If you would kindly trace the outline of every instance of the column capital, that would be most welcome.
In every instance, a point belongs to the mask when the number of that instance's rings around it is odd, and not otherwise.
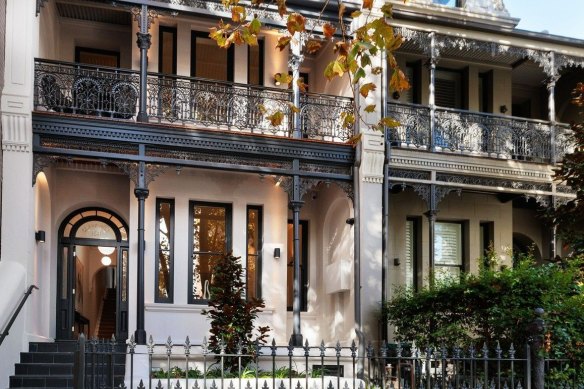
[[[438,213],[440,211],[436,210],[429,210],[423,214],[427,217],[429,221],[435,221]]]
[[[304,204],[304,201],[296,200],[290,200],[288,205],[289,209],[294,210],[292,211],[300,210]]]
[[[140,200],[148,198],[149,194],[149,190],[145,188],[136,188],[134,191],[135,196]]]
[[[137,39],[136,43],[140,49],[149,50],[149,49],[151,45],[151,34],[147,33],[137,32],[136,35],[137,35]]]

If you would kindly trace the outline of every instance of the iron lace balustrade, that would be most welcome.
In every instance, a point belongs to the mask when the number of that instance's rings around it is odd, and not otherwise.
[[[149,73],[147,83],[147,113],[151,122],[187,125],[192,124],[211,128],[287,137],[293,135],[292,120],[292,92],[288,90],[196,78]],[[137,71],[39,59],[35,61],[35,82],[34,99],[35,109],[71,114],[76,114],[119,119],[135,119],[137,114],[139,91],[139,75]],[[342,112],[353,112],[353,99],[343,97],[306,93],[301,96],[300,112],[302,138],[333,142],[346,142],[353,134],[353,128],[343,127]],[[271,123],[267,117],[277,112],[281,117],[280,123]]]
[[[545,121],[443,108],[437,108],[435,116],[434,149],[438,151],[506,159],[514,159],[538,162],[547,162],[551,160],[552,152],[552,138],[550,123]],[[388,131],[389,140],[394,147],[430,150],[430,109],[426,106],[410,104],[388,103],[388,115],[398,121],[401,125]],[[556,127],[556,155],[558,160],[572,149],[569,128],[559,123]]]

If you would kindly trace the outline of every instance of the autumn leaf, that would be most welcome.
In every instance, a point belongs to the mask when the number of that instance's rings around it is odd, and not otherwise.
[[[287,73],[276,73],[274,77],[275,81],[280,83],[282,85],[286,85],[290,83],[292,81],[293,77]]]
[[[286,0],[276,0],[277,6],[278,6],[278,10],[280,17],[283,17],[287,12]]]
[[[382,73],[383,69],[382,67],[378,66],[377,67],[373,67],[371,70],[371,73],[374,75],[378,75]]]
[[[245,7],[241,6],[235,6],[231,7],[232,16],[232,20],[237,23],[238,23],[246,19],[246,12]]]
[[[362,68],[360,68],[354,73],[353,84],[358,84],[358,83],[360,79],[365,77],[366,75],[365,70]]]
[[[373,0],[363,0],[363,8],[366,9],[371,10],[373,5]]]
[[[270,122],[271,125],[275,127],[276,127],[282,124],[285,114],[281,111],[277,111],[273,113],[273,114],[266,117]]]
[[[292,113],[299,113],[300,111],[300,109],[292,103],[290,103],[292,102],[288,103],[288,105]]]
[[[394,128],[400,126],[400,123],[396,120],[392,118],[386,117],[382,117],[384,118],[381,118],[378,124],[382,127],[387,127]]]
[[[323,28],[323,33],[326,38],[329,39],[333,37],[335,33],[336,29],[337,28],[328,23],[325,23],[322,28]]]
[[[251,34],[257,35],[260,31],[261,27],[261,22],[256,18],[255,18],[249,23],[248,28]]]
[[[365,112],[370,113],[374,112],[375,111],[376,105],[374,104],[370,105],[367,105],[364,109]]]
[[[392,16],[392,5],[389,3],[385,3],[381,8],[381,12],[383,13],[384,17],[391,18]]]
[[[309,40],[306,44],[306,50],[308,53],[309,54],[314,54],[320,50],[322,46],[323,45],[319,42],[315,40]]]
[[[291,40],[291,36],[283,36],[279,38],[276,47],[277,48],[281,51],[283,51],[289,44]]]
[[[259,104],[258,103],[257,108],[260,113],[260,114],[264,115],[267,111],[267,110],[263,104]]]
[[[348,139],[346,143],[354,146],[358,144],[360,142],[363,133],[359,132]]]
[[[347,112],[345,111],[341,113],[341,118],[343,122],[343,127],[348,128],[352,128],[355,122],[355,117],[353,113]]]
[[[359,91],[359,92],[363,97],[367,97],[369,93],[369,92],[377,90],[376,89],[376,85],[373,83],[367,83],[363,85],[362,85]]]
[[[345,71],[342,64],[337,60],[330,62],[325,69],[324,74],[326,78],[330,81],[331,80],[335,77],[341,77],[344,75]]]
[[[297,13],[293,13],[288,16],[287,27],[288,30],[292,35],[297,32],[303,32],[305,29],[305,17]]]
[[[357,10],[357,11],[352,12],[351,15],[352,18],[356,18],[360,16],[362,13],[362,12]]]
[[[396,91],[400,92],[409,89],[410,87],[409,83],[404,73],[399,69],[394,69],[390,82],[390,88]]]
[[[304,83],[304,79],[303,78],[299,78],[297,81],[297,85],[299,86],[300,91],[304,93],[307,92],[308,85]]]

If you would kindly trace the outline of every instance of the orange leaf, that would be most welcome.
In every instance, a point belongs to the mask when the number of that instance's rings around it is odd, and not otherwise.
[[[281,111],[276,111],[271,115],[267,116],[267,118],[272,126],[276,127],[282,124],[284,117],[284,113]]]
[[[376,85],[372,83],[367,83],[363,85],[362,85],[359,92],[363,97],[367,97],[369,93],[369,92],[377,90],[376,89]]]
[[[287,26],[288,30],[292,35],[296,32],[303,32],[305,29],[305,18],[301,15],[297,13],[293,13],[288,16]]]
[[[306,50],[309,54],[313,54],[317,52],[321,49],[322,45],[321,43],[315,40],[309,40],[306,45]]]
[[[289,44],[291,40],[291,36],[283,36],[278,39],[278,44],[277,42],[276,48],[280,49],[280,51],[283,51]]]
[[[396,91],[400,92],[406,90],[410,88],[410,85],[404,73],[399,69],[395,69],[392,75],[390,82],[390,88]]]
[[[286,0],[277,0],[278,11],[280,16],[282,17],[287,13]]]
[[[307,92],[308,85],[304,83],[304,79],[303,78],[299,78],[297,81],[297,85],[298,85],[301,92]]]
[[[373,5],[373,0],[363,0],[363,8],[366,9],[371,10]]]
[[[232,20],[237,23],[241,22],[241,21],[245,20],[246,16],[246,11],[244,7],[242,6],[234,6],[231,8],[232,16]]]
[[[323,32],[325,36],[325,37],[329,39],[333,37],[336,30],[336,27],[335,27],[328,23],[325,23],[323,26]]]

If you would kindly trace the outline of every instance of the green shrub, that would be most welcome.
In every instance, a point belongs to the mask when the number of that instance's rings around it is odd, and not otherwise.
[[[582,271],[584,262],[581,258],[538,266],[529,258],[520,258],[515,268],[504,268],[498,271],[483,267],[478,274],[464,274],[458,279],[451,279],[423,289],[415,293],[410,290],[402,290],[382,308],[385,319],[396,328],[397,341],[414,341],[421,347],[444,344],[466,346],[472,343],[480,345],[485,342],[493,346],[498,340],[504,348],[513,343],[518,349],[528,341],[528,325],[533,321],[535,308],[543,308],[545,312],[544,319],[546,323],[546,349],[551,357],[582,357],[584,336],[584,292]]]

